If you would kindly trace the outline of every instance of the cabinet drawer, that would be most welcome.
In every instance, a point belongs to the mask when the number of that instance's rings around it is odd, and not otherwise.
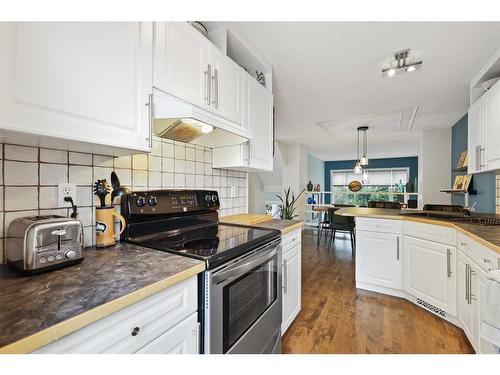
[[[282,254],[284,254],[292,249],[297,245],[301,243],[301,229],[298,229],[283,235],[282,238]]]
[[[356,230],[367,231],[379,232],[399,234],[401,233],[401,220],[379,219],[367,218],[358,217],[356,220]]]
[[[465,234],[458,232],[457,235],[457,246],[461,251],[475,262],[481,267],[486,270],[496,269],[500,269],[500,255],[496,254],[496,253],[465,235]]]
[[[38,350],[37,353],[133,353],[145,346],[178,323],[197,311],[197,277],[195,276],[134,304],[54,342]],[[137,335],[132,333],[138,328]]]
[[[138,351],[139,354],[199,354],[199,332],[197,318],[197,313],[193,313],[193,314],[172,328]]]
[[[413,222],[405,221],[403,225],[404,233],[406,235],[426,240],[444,244],[452,246],[455,246],[456,242],[456,233],[455,229],[438,225],[421,223],[417,222]]]

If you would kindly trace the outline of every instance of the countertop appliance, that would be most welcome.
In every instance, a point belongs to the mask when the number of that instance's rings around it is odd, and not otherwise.
[[[276,230],[218,223],[219,198],[216,191],[198,190],[158,190],[145,192],[135,192],[122,198],[121,211],[126,221],[126,227],[121,240],[158,250],[199,259],[206,263],[207,270],[199,278],[199,292],[200,296],[199,319],[202,324],[202,351],[206,353],[279,353],[281,349],[282,292],[281,283],[281,233]]]
[[[12,221],[8,228],[6,243],[6,261],[23,273],[34,274],[79,263],[83,260],[83,224],[78,220],[55,215],[35,216],[18,218]]]

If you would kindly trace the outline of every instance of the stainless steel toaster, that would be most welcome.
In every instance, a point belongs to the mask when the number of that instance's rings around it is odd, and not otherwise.
[[[78,263],[83,260],[83,225],[79,220],[53,215],[35,216],[18,218],[12,221],[8,228],[6,242],[6,258],[8,262],[23,273],[34,274]]]

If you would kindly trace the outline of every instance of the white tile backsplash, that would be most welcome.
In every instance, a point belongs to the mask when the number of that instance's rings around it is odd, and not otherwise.
[[[10,222],[17,217],[45,214],[68,215],[68,208],[57,207],[57,184],[61,182],[69,182],[77,184],[77,203],[79,207],[80,218],[84,224],[84,241],[87,246],[95,243],[94,225],[95,221],[95,206],[98,202],[92,194],[92,186],[96,178],[105,178],[109,181],[111,171],[115,170],[120,180],[122,186],[127,186],[137,190],[179,188],[217,189],[221,198],[221,207],[219,214],[223,216],[235,213],[243,213],[247,211],[246,202],[246,172],[212,169],[211,163],[212,153],[208,148],[154,138],[152,154],[116,157],[25,146],[0,144],[0,160],[4,148],[6,161],[0,162],[0,262],[3,261],[3,239],[6,235]],[[237,197],[228,197],[228,187],[223,184],[228,183],[236,187]]]
[[[38,185],[38,171],[39,163],[27,163],[14,161],[10,161],[4,160],[4,185]]]

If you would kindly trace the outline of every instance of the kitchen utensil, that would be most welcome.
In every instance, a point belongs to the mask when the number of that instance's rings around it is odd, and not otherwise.
[[[129,188],[121,186],[120,183],[119,179],[114,170],[111,174],[111,181],[113,189],[111,193],[111,204],[114,205],[114,200],[116,197],[120,197],[124,195],[131,194],[131,190]]]
[[[105,199],[110,190],[109,186],[106,180],[107,179],[99,179],[95,182],[94,187],[94,194],[97,195],[100,200],[100,207],[103,208],[105,207]]]
[[[119,214],[115,211],[114,207],[96,207],[96,247],[105,247],[114,245],[116,242],[116,236],[121,234],[125,228],[125,219]],[[116,217],[120,220],[121,228],[120,232],[117,235],[115,232],[115,228],[114,217]]]
[[[13,267],[25,274],[34,274],[78,263],[83,260],[83,225],[79,220],[71,219],[55,215],[48,215],[44,216],[34,216],[18,218],[12,221],[8,228],[6,243],[6,259]]]

